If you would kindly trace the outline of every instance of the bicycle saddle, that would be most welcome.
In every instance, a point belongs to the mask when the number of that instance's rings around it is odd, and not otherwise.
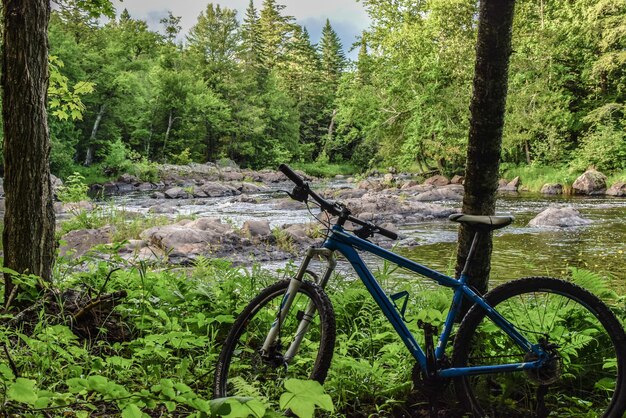
[[[462,223],[475,228],[489,231],[503,228],[511,224],[515,219],[512,215],[498,216],[493,216],[471,215],[460,213],[449,215],[449,220],[456,222]]]

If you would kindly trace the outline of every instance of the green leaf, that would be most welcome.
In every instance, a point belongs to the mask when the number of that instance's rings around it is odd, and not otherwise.
[[[128,404],[122,411],[122,418],[143,418],[144,414],[137,405],[133,404]]]
[[[38,398],[37,394],[35,390],[35,386],[36,382],[30,379],[18,378],[15,383],[10,386],[7,392],[8,398],[18,402],[25,403],[32,405],[36,402]]]
[[[13,372],[8,365],[4,363],[0,363],[0,380],[5,381],[12,381],[15,377],[13,373]]]
[[[319,382],[310,380],[287,379],[284,385],[287,393],[282,394],[279,403],[282,410],[290,409],[296,415],[302,418],[308,418],[312,417],[316,406],[333,413],[334,408],[330,396],[324,393],[324,389]]]
[[[231,407],[229,403],[230,398],[219,398],[210,400],[211,412],[213,415],[224,416],[230,414],[231,410]]]

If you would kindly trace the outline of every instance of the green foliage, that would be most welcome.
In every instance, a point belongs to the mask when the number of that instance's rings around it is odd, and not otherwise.
[[[334,410],[332,400],[330,396],[324,393],[322,385],[315,381],[307,380],[287,379],[284,384],[285,388],[287,392],[280,396],[280,407],[283,411],[289,409],[297,416],[301,418],[312,418],[317,407],[332,413]]]
[[[49,59],[50,78],[48,90],[49,103],[48,104],[52,115],[61,120],[68,120],[66,119],[78,120],[82,119],[83,113],[85,108],[79,96],[92,93],[94,89],[94,83],[81,81],[77,83],[71,88],[68,85],[68,78],[61,73],[64,63],[58,57],[51,55]]]
[[[191,158],[190,157],[190,152],[189,148],[185,148],[180,154],[174,155],[171,156],[172,162],[176,164],[182,165],[186,165],[192,162]]]
[[[321,163],[318,161],[313,163],[299,162],[293,163],[291,166],[296,169],[303,171],[312,176],[318,177],[331,178],[337,175],[352,175],[357,171],[356,167],[348,163]]]
[[[126,147],[122,142],[120,138],[109,144],[108,151],[102,163],[103,169],[106,173],[115,176],[129,171],[129,169],[132,165],[132,163],[128,158],[128,151]]]
[[[434,168],[448,174],[462,172],[464,164],[476,34],[476,2],[465,0],[441,0],[413,3],[403,0],[388,4],[375,0],[362,2],[372,22],[355,45],[359,49],[357,62],[349,62],[335,30],[327,19],[319,45],[312,45],[308,34],[275,0],[264,1],[259,11],[250,3],[240,24],[233,9],[209,3],[188,35],[185,45],[174,42],[181,28],[175,15],[163,20],[165,36],[150,30],[145,22],[132,18],[127,11],[103,25],[94,25],[93,16],[112,13],[111,2],[66,1],[53,14],[50,25],[51,65],[50,102],[51,164],[53,172],[63,178],[78,170],[87,178],[116,176],[123,169],[111,163],[120,162],[129,170],[140,163],[139,178],[153,179],[152,161],[205,162],[228,156],[243,167],[262,168],[291,160],[310,163],[325,153],[331,163],[349,162],[363,172],[381,165],[428,172]],[[520,4],[516,11],[502,155],[503,162],[516,165],[567,166],[580,170],[592,165],[609,173],[624,169],[624,38],[625,7],[617,0],[558,2]],[[127,158],[121,158],[120,141],[126,148]],[[128,157],[131,150],[140,158]]]
[[[501,164],[501,177],[507,179],[512,179],[519,176],[523,185],[531,191],[539,192],[543,185],[549,183],[557,183],[561,184],[565,187],[570,187],[576,179],[584,170],[577,170],[563,166],[551,166],[536,164],[524,165]]]
[[[79,172],[75,172],[67,178],[65,182],[57,191],[57,198],[64,203],[72,203],[90,200],[87,194],[89,187],[85,183],[85,179]]]

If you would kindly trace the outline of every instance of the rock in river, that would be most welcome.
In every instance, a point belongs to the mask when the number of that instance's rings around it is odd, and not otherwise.
[[[575,209],[571,207],[558,208],[556,207],[549,207],[534,218],[529,222],[528,226],[551,227],[569,227],[586,225],[592,222],[591,221],[581,217],[580,213]]]

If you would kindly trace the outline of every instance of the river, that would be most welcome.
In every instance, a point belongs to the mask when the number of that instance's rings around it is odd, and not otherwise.
[[[517,218],[513,225],[495,232],[491,280],[496,282],[532,275],[565,276],[569,267],[582,268],[609,275],[619,287],[626,286],[626,198],[567,196],[545,196],[538,194],[522,193],[501,195],[498,199],[497,212],[501,214],[512,214]],[[248,196],[245,202],[235,197],[159,201],[172,206],[170,216],[187,215],[217,217],[237,225],[249,219],[266,218],[272,226],[310,221],[311,216],[306,209],[281,208],[275,204],[275,200],[282,195],[275,191]],[[420,244],[407,249],[397,248],[399,252],[423,264],[451,274],[455,261],[455,252],[458,224],[447,221],[434,220],[412,225],[402,225],[399,229],[403,234],[416,240]],[[526,226],[535,215],[551,205],[560,206],[571,206],[579,210],[583,217],[594,221],[587,226],[568,228],[543,228]],[[132,195],[111,196],[113,204],[126,210],[142,213],[146,210],[146,195]],[[460,207],[460,202],[437,202],[445,206]],[[330,182],[326,187],[344,187],[344,182]],[[278,263],[268,267],[275,268],[285,263]]]

